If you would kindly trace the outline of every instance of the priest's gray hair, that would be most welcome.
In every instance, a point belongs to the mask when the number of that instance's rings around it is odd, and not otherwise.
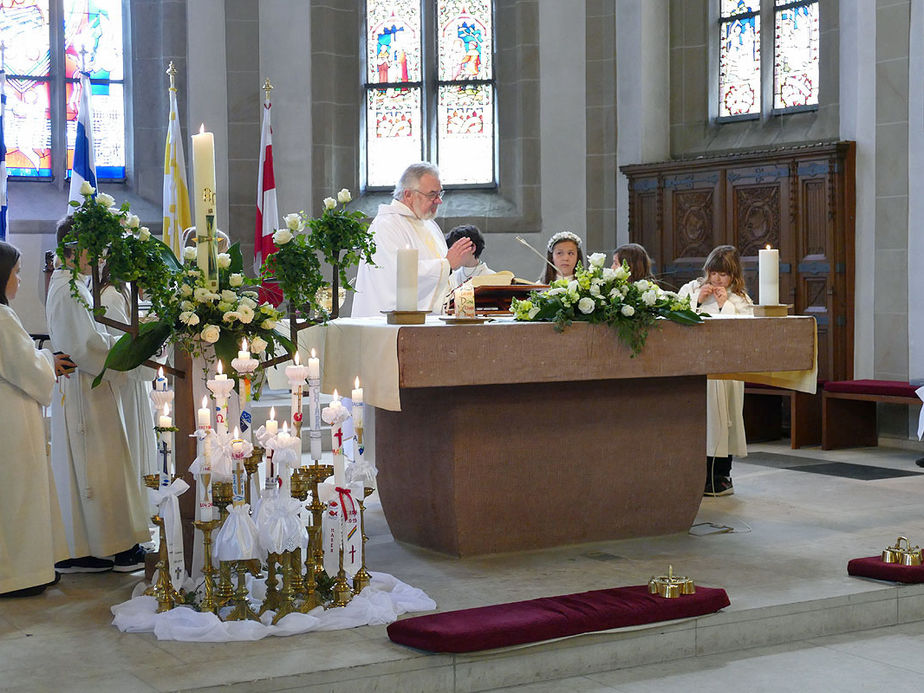
[[[427,162],[418,162],[407,167],[399,179],[392,194],[393,199],[400,200],[406,190],[416,190],[423,175],[429,174],[439,178],[440,175],[438,167],[431,163]]]

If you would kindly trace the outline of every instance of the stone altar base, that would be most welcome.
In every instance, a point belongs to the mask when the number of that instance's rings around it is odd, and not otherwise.
[[[668,379],[634,379],[439,388],[402,389],[402,412],[375,411],[379,490],[391,532],[397,540],[457,556],[465,556],[584,543],[598,540],[670,534],[688,530],[701,503],[705,474],[705,376],[680,376]]]

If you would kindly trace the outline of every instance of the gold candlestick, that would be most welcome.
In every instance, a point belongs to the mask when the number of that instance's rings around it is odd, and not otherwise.
[[[234,587],[232,583],[232,561],[220,561],[219,566],[219,579],[215,593],[215,597],[219,608],[227,605],[231,600],[234,594]],[[227,481],[214,481],[212,485],[213,502],[219,509],[219,526],[223,525],[229,514],[228,507],[232,500],[232,483]]]
[[[324,572],[323,560],[324,556],[323,545],[320,539],[321,526],[324,512],[326,508],[325,504],[320,501],[318,491],[318,485],[333,474],[333,466],[316,463],[307,468],[309,475],[312,501],[308,506],[312,513],[312,527],[314,538],[313,557],[313,571],[315,575]]]
[[[363,499],[358,499],[360,511],[361,551],[361,568],[358,570],[353,579],[353,593],[358,594],[370,584],[372,577],[366,567],[366,544],[368,537],[365,532],[364,517],[364,499],[369,497],[375,490],[368,487],[364,487],[363,492]]]
[[[234,608],[224,620],[229,621],[247,620],[260,621],[259,617],[253,609],[248,599],[246,584],[247,561],[234,561],[237,574],[237,587],[232,602]]]
[[[202,571],[204,579],[204,589],[205,595],[200,608],[201,611],[209,611],[217,614],[219,606],[214,597],[214,584],[213,577],[215,572],[213,566],[211,558],[211,533],[219,524],[219,520],[200,521],[194,521],[194,526],[203,533],[203,544],[204,552],[203,567]]]
[[[219,508],[219,525],[223,524],[229,513],[227,508],[231,504],[233,496],[233,491],[232,482],[228,481],[214,481],[212,485],[213,504]]]
[[[163,518],[156,513],[151,519],[159,530],[159,542],[158,555],[159,559],[156,565],[159,579],[143,592],[147,596],[154,596],[158,602],[157,612],[160,613],[171,609],[183,601],[182,596],[174,589],[170,577],[170,567]],[[143,475],[145,485],[153,490],[158,490],[160,482],[160,473]]]
[[[245,489],[245,502],[252,506],[252,495],[251,491],[252,485],[252,476],[257,472],[259,463],[261,462],[264,454],[264,448],[255,445],[252,454],[244,459],[244,466],[247,476],[247,483]]]
[[[346,579],[346,575],[343,566],[343,548],[341,544],[339,552],[339,569],[332,590],[332,598],[331,607],[341,607],[345,606],[351,601],[353,594],[349,584]]]
[[[295,611],[292,580],[294,554],[290,551],[285,551],[280,558],[283,576],[283,585],[279,605],[272,620],[272,624],[275,625],[285,616]]]
[[[262,616],[266,611],[276,611],[279,607],[281,603],[281,597],[276,585],[278,585],[276,567],[280,560],[279,554],[273,553],[268,553],[266,564],[267,568],[266,589],[266,594],[258,615]]]

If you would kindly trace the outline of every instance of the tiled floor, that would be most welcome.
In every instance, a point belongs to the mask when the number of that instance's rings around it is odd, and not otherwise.
[[[915,453],[884,448],[825,452],[815,449],[791,451],[783,444],[755,446],[753,462],[734,462],[735,496],[705,500],[691,533],[459,560],[393,542],[378,504],[372,503],[368,517],[370,566],[426,590],[444,610],[644,582],[673,564],[675,571],[694,577],[698,584],[725,587],[733,604],[720,614],[639,633],[588,636],[513,652],[471,656],[428,655],[391,644],[381,626],[243,643],[197,644],[158,641],[152,634],[122,634],[111,626],[110,605],[127,599],[139,577],[113,574],[64,576],[60,584],[39,598],[0,601],[0,689],[124,691],[200,690],[421,691],[495,690],[507,685],[523,691],[772,690],[908,690],[924,667],[924,586],[901,587],[846,576],[847,559],[876,554],[900,533],[924,542],[924,477],[914,465]],[[841,462],[914,472],[911,476],[866,480],[794,470],[802,463]]]

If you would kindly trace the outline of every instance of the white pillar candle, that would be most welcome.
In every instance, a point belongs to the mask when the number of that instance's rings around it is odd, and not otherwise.
[[[308,360],[308,378],[312,379],[316,379],[320,377],[320,373],[319,360],[315,355],[315,351],[313,348],[311,351],[311,355]]]
[[[418,311],[418,250],[414,248],[405,248],[397,251],[396,305],[396,311]]]
[[[197,412],[197,424],[199,428],[211,428],[211,413],[207,406],[207,397],[203,397],[202,406]]]
[[[278,422],[275,418],[275,414],[274,407],[271,407],[270,417],[265,423],[265,430],[267,434],[272,435],[276,435],[278,431]]]
[[[758,296],[760,305],[779,305],[779,249],[773,249],[769,247],[759,250],[759,291]]]
[[[164,374],[163,366],[158,369],[158,374],[155,383],[155,391],[167,391],[167,380]]]
[[[251,357],[250,351],[249,353],[248,348],[247,339],[242,340],[241,348],[238,352],[238,358],[242,360],[249,360]]]
[[[204,236],[207,228],[206,216],[210,208],[212,216],[216,208],[215,197],[216,186],[215,167],[214,138],[213,133],[204,131],[204,124],[199,133],[192,136],[194,176],[194,188],[195,222],[198,236]],[[207,244],[197,244],[197,265],[208,277],[209,261],[209,249]]]
[[[359,385],[358,375],[355,380],[355,386],[351,393],[351,398],[354,404],[352,412],[352,415],[354,423],[354,428],[363,428],[363,390]]]

